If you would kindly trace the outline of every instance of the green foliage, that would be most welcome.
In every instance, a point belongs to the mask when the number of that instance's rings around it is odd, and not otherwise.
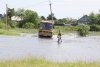
[[[69,29],[71,31],[76,31],[80,28],[77,26],[70,26]]]
[[[17,28],[13,29],[9,29],[15,31],[19,33],[31,33],[29,34],[37,33],[39,31],[36,29],[30,29],[20,28]]]
[[[90,31],[100,31],[100,25],[91,25],[90,27]]]
[[[0,35],[8,35],[12,36],[19,35],[19,33],[15,31],[10,30],[0,29]]]
[[[27,24],[26,22],[23,26],[23,28],[29,29],[33,29],[34,28],[34,24],[29,22]]]
[[[56,23],[60,24],[59,23],[71,24],[76,25],[77,20],[76,19],[68,18],[65,18],[61,19],[56,20]]]
[[[0,29],[5,28],[5,24],[3,20],[0,20]]]
[[[60,29],[64,31],[77,31],[79,28],[79,26],[65,26],[61,27],[59,26],[55,26],[55,29]]]
[[[18,22],[18,26],[19,28],[23,28],[23,25],[26,23],[22,22]]]
[[[25,10],[23,9],[19,9],[15,12],[15,16],[24,17]]]
[[[4,23],[0,23],[0,29],[5,28],[5,24]]]
[[[26,25],[27,26],[29,24],[25,24],[29,22],[35,25],[34,26],[36,29],[38,26],[38,22],[39,24],[40,19],[38,15],[35,11],[30,10],[18,9],[15,13],[15,15],[21,18],[22,18],[23,22],[22,20],[21,23],[20,22],[18,26],[21,28],[24,27],[24,29]],[[27,28],[27,27],[26,26],[26,28]],[[28,26],[28,28],[29,28],[29,27]]]
[[[95,24],[96,22],[96,18],[94,13],[92,12],[89,16],[90,20],[90,24]]]
[[[19,60],[21,59],[17,60],[13,60],[3,61],[0,62],[0,66],[3,67],[100,67],[100,62],[77,62],[79,61],[75,62],[53,62],[42,59],[36,59],[30,58],[32,59],[27,59]]]
[[[18,27],[18,22],[12,21],[11,22],[10,20],[9,25],[11,28],[15,28]]]
[[[45,20],[47,19],[43,16],[41,16],[42,21],[43,20]]]
[[[100,26],[100,14],[97,14],[96,16],[97,20],[97,24],[99,24]]]
[[[52,20],[52,15],[50,13],[49,16],[48,15],[47,20]],[[56,20],[57,19],[54,15],[53,13],[53,20]]]
[[[15,15],[15,11],[13,7],[13,9],[9,8],[8,9],[8,13],[7,11],[8,17],[8,19],[11,20],[11,17]]]
[[[35,12],[31,10],[26,10],[25,13],[24,17],[24,21],[27,23],[28,22],[32,23],[36,26],[33,27],[37,28],[38,27],[39,19],[38,14]]]
[[[90,21],[90,25],[97,24],[99,24],[100,26],[100,14],[94,14],[93,12],[89,15]]]
[[[66,18],[60,19],[59,19],[55,22],[59,24],[60,23],[61,24],[62,23],[66,23],[67,21],[67,19]]]
[[[78,31],[80,36],[85,36],[89,34],[90,27],[87,25],[80,25]]]

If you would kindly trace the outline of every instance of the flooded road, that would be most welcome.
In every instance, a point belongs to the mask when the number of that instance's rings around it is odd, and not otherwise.
[[[93,61],[100,61],[100,36],[92,36],[84,37],[80,37],[73,35],[71,36],[67,35],[63,35],[62,37],[62,41],[64,41],[60,44],[57,43],[57,36],[55,35],[52,39],[44,38],[38,38],[36,34],[23,34],[20,36],[0,36],[0,57],[1,61],[3,59],[21,58],[26,57],[41,57],[51,61],[57,61],[61,62],[66,61],[90,61],[88,62]]]

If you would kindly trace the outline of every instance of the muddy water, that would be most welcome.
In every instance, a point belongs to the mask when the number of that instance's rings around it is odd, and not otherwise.
[[[56,34],[52,39],[44,38],[38,38],[36,34],[32,35],[34,34],[22,34],[22,36],[0,36],[0,59],[10,59],[15,58],[32,57],[42,57],[48,59],[46,60],[55,61],[61,61],[59,62],[66,61],[100,61],[100,36],[95,36],[83,37],[79,37],[74,35],[68,36],[70,35],[63,35],[62,40],[64,41],[60,44],[57,43],[57,39]]]

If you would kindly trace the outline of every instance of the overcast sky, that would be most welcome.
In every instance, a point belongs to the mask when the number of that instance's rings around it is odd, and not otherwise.
[[[65,17],[79,18],[84,15],[87,14],[91,13],[92,12],[98,13],[100,8],[100,0],[51,0],[52,4],[52,7],[54,15],[58,18],[67,18]],[[35,11],[40,15],[38,16],[42,16],[42,15],[46,17],[46,15],[47,17],[49,13],[50,15],[49,5],[49,1],[47,0],[0,0],[0,13],[4,13],[5,11],[5,5],[7,2],[8,6],[8,7],[17,9],[20,8],[30,9]]]

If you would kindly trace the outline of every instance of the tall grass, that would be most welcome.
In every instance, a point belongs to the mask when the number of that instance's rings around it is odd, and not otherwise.
[[[20,33],[30,33],[31,34],[38,33],[38,29],[29,29],[19,28],[16,28],[12,29],[7,29],[9,30],[4,29],[0,29],[0,35],[20,35]],[[55,28],[54,30],[54,34],[58,34],[59,30],[60,30],[62,34],[76,33],[78,32],[76,31],[78,28],[79,27],[72,27],[72,30],[68,30],[67,31],[68,27],[58,27],[60,28]],[[100,35],[100,31],[98,32],[89,32],[89,35],[91,36],[94,35],[92,36],[96,35]],[[74,28],[75,30],[73,30]]]
[[[42,59],[38,60],[40,59],[26,59],[22,60],[13,60],[0,62],[0,67],[100,67],[100,63],[98,62],[87,63],[85,62],[72,62],[74,63],[64,62],[60,63],[59,61],[59,63],[55,62],[50,62]]]
[[[10,30],[0,29],[0,35],[13,35],[11,36],[15,35],[19,35],[19,33],[13,30]]]
[[[17,28],[13,29],[0,29],[0,35],[12,35],[10,36],[16,35],[20,35],[20,33],[29,33],[34,34],[32,33],[37,33],[38,30],[34,29],[26,29],[20,28]]]
[[[36,33],[39,31],[36,29],[30,29],[20,28],[16,28],[14,29],[10,29],[16,31],[20,33],[33,33],[31,34]]]
[[[55,26],[54,33],[54,34],[58,34],[59,30],[61,30],[59,31],[63,34],[76,33],[79,28],[78,26]]]

